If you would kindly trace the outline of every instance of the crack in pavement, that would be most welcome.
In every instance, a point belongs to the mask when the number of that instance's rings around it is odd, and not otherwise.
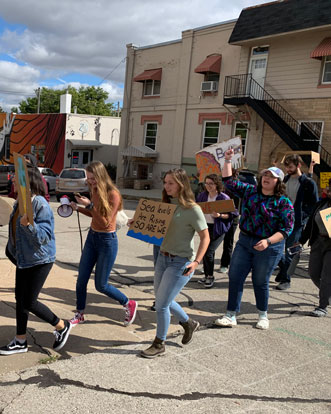
[[[13,397],[13,399],[3,407],[4,408],[0,410],[0,414],[4,412],[15,400],[19,398],[27,387],[28,386],[27,384],[23,384],[23,388],[19,391],[17,395]],[[17,374],[19,377],[21,381],[23,381],[20,374]]]
[[[56,373],[49,369],[37,369],[37,375],[24,380],[20,376],[19,380],[0,383],[0,386],[6,386],[24,384],[25,386],[30,385],[36,385],[40,388],[46,389],[50,387],[62,387],[66,385],[89,390],[130,397],[137,398],[164,399],[165,400],[194,401],[208,398],[233,399],[259,401],[267,402],[304,403],[308,404],[323,403],[331,404],[331,399],[314,398],[284,397],[263,396],[259,395],[240,394],[210,393],[194,392],[176,395],[165,393],[137,392],[129,392],[112,388],[106,388],[95,385],[86,384],[80,381],[72,380],[68,378],[62,378]]]
[[[35,336],[34,337],[33,331],[32,331],[28,328],[27,327],[27,332],[31,337],[33,341],[34,345],[35,345],[39,348],[41,352],[49,356],[53,355],[51,353],[51,352],[44,348],[43,347],[43,346],[38,343]],[[0,301],[4,304],[9,307],[13,310],[15,311],[16,309],[16,307],[4,301]]]

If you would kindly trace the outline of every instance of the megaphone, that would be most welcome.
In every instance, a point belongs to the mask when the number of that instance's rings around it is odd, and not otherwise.
[[[64,195],[64,196],[60,198],[60,203],[62,204],[58,207],[57,212],[60,217],[66,218],[71,216],[73,212],[73,210],[70,204],[70,201],[68,196]]]

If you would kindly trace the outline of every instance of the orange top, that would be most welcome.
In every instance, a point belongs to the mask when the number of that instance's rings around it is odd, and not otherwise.
[[[93,202],[93,208],[90,210],[80,207],[78,209],[79,212],[87,216],[92,217],[91,227],[93,231],[102,232],[111,232],[116,231],[116,217],[121,200],[119,195],[117,191],[111,191],[109,194],[109,202],[112,207],[112,212],[109,216],[105,217],[100,215],[98,211],[98,207],[100,200],[98,193],[95,191],[92,195],[91,201]]]

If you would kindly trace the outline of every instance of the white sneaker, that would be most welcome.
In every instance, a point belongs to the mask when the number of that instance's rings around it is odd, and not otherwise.
[[[219,318],[214,321],[214,324],[218,326],[227,327],[232,327],[237,325],[236,317],[234,316],[225,315],[221,318]]]
[[[228,268],[226,267],[220,267],[220,272],[223,273],[227,273],[228,272]]]
[[[269,320],[267,318],[263,317],[261,319],[260,317],[256,325],[256,327],[257,329],[266,330],[269,328]]]

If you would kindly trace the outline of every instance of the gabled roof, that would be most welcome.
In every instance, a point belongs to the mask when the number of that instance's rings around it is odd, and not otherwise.
[[[330,0],[279,0],[271,3],[266,3],[261,5],[243,9],[231,35],[229,41],[230,44],[240,44],[246,41],[258,38],[268,37],[274,35],[323,26],[327,25],[331,25],[331,15]]]

